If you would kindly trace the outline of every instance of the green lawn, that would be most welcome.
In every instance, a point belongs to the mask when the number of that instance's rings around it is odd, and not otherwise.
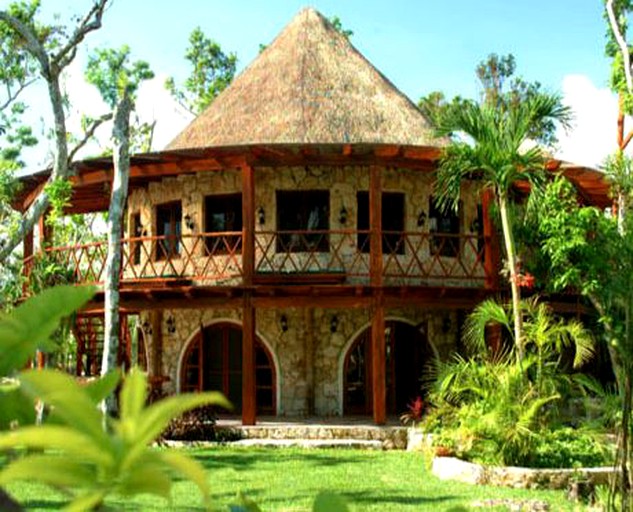
[[[446,511],[456,507],[468,510],[473,500],[490,498],[539,499],[549,501],[551,510],[579,510],[566,500],[562,492],[542,491],[526,491],[474,486],[438,480],[425,469],[422,454],[399,451],[367,451],[336,449],[325,450],[220,447],[211,449],[192,449],[187,451],[208,469],[215,505],[218,510],[226,510],[239,491],[256,500],[264,511],[307,511],[319,490],[331,490],[346,497],[353,511]],[[175,484],[172,505],[161,499],[144,496],[132,500],[116,499],[107,502],[114,510],[161,511],[201,510],[199,492],[188,481]],[[9,491],[31,510],[58,510],[63,504],[63,498],[59,494],[31,484],[10,486]],[[482,511],[506,509],[477,508]]]

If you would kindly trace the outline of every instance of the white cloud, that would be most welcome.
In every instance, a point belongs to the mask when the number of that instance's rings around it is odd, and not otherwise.
[[[574,115],[573,127],[567,134],[559,133],[559,150],[556,157],[578,164],[596,167],[600,166],[608,154],[612,153],[616,146],[616,126],[618,111],[617,97],[607,88],[597,88],[586,75],[567,75],[563,80],[562,86],[564,103],[572,108]]]

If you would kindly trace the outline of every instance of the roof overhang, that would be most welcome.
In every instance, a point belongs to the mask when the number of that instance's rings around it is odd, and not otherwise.
[[[429,172],[434,170],[441,155],[441,148],[434,146],[418,146],[364,143],[360,144],[254,144],[235,146],[172,150],[134,155],[130,160],[130,172],[129,191],[147,187],[149,183],[161,180],[166,177],[239,168],[245,166],[273,168],[299,166],[376,166],[408,169]],[[113,173],[111,157],[102,157],[73,162],[73,193],[67,213],[84,213],[108,210],[110,198],[110,189]],[[548,162],[547,169],[552,172],[561,172],[570,179],[576,187],[586,203],[602,207],[610,205],[609,185],[601,171],[553,159]],[[22,188],[12,204],[19,212],[28,209],[48,180],[51,170],[47,169],[30,175],[20,177]]]

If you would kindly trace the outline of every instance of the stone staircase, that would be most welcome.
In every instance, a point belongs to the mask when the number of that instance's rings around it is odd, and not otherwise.
[[[279,447],[296,446],[308,448],[348,448],[371,449],[407,449],[407,428],[398,425],[378,426],[367,424],[345,424],[343,418],[336,424],[316,420],[286,421],[270,421],[260,422],[254,426],[243,426],[235,422],[219,421],[216,427],[216,431],[238,436],[243,438],[232,443],[239,446],[264,446]]]

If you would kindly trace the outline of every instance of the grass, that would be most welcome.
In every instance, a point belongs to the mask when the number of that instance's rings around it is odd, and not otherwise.
[[[210,449],[187,449],[188,453],[202,463],[208,470],[215,508],[226,511],[239,492],[256,501],[263,511],[309,511],[316,494],[322,490],[330,490],[346,497],[352,511],[376,511],[387,512],[469,510],[473,500],[493,498],[534,499],[549,501],[551,510],[570,511],[579,509],[565,499],[563,492],[545,491],[527,491],[469,485],[439,480],[426,471],[422,454],[400,451],[369,451],[338,449],[294,449],[217,447]],[[110,509],[136,511],[187,511],[202,510],[199,492],[190,482],[179,481],[174,485],[171,504],[162,499],[149,496],[140,496],[133,499],[115,497],[106,502]],[[64,504],[63,495],[43,487],[28,483],[10,486],[7,490],[30,510],[39,511],[59,510]],[[486,510],[506,510],[501,508]]]

